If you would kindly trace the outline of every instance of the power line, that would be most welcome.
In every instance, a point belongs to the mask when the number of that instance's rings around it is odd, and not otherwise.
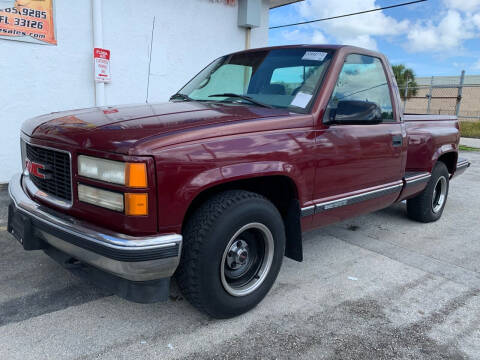
[[[287,27],[306,24],[323,21],[346,17],[356,15],[362,14],[394,8],[413,4],[427,1],[429,0],[415,0],[417,1],[412,1],[404,3],[389,6],[378,8],[363,11],[347,14],[341,15],[325,18],[296,23],[269,27],[269,29],[274,29]]]

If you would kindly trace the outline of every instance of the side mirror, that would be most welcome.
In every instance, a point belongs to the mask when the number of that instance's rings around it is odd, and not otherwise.
[[[363,101],[351,100],[339,101],[336,109],[331,109],[328,123],[331,124],[377,124],[382,122],[382,113],[380,108],[376,103]]]

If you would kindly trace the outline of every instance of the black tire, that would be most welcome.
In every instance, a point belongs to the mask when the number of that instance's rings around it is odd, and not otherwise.
[[[437,162],[432,172],[431,177],[425,189],[417,196],[411,199],[407,200],[407,213],[410,218],[417,221],[427,223],[436,221],[441,217],[447,200],[449,187],[449,173],[446,165],[442,162]],[[443,200],[440,199],[443,193]]]
[[[184,229],[183,249],[180,264],[176,274],[177,282],[181,291],[187,300],[198,309],[215,318],[230,318],[246,312],[256,306],[266,295],[274,283],[281,267],[285,249],[285,231],[282,218],[276,207],[269,201],[260,195],[242,190],[229,190],[214,196],[197,209],[188,221]],[[233,245],[241,242],[249,241],[250,247],[247,252],[252,259],[255,247],[255,262],[246,256],[236,257],[241,248],[235,252],[231,250]],[[248,262],[248,267],[244,264],[240,274],[245,270],[245,274],[239,277],[238,284],[227,275],[234,277],[234,271],[229,266],[239,266],[232,259],[232,253],[238,261]],[[233,295],[227,291],[240,292],[246,288],[250,293],[243,295]],[[249,227],[235,238],[236,233],[246,227]],[[247,283],[247,276],[251,276],[251,280]],[[246,282],[242,288],[240,281]],[[273,254],[271,247],[273,236]]]

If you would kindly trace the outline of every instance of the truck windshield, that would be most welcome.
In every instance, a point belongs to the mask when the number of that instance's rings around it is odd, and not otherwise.
[[[331,50],[326,50],[315,48],[286,48],[280,49],[252,51],[224,56],[214,61],[203,70],[176,94],[171,98],[176,100],[191,101],[205,101],[239,103],[244,103],[259,106],[286,108],[294,112],[305,112],[313,102],[316,92],[320,85],[332,55]]]

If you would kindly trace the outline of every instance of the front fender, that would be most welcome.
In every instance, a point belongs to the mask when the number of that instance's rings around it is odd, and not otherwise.
[[[186,185],[188,189],[194,189],[197,194],[211,187],[224,183],[255,177],[280,175],[289,177],[297,186],[300,190],[305,184],[302,180],[300,172],[294,165],[279,161],[261,161],[259,162],[247,162],[228,165],[204,171],[193,177]]]
[[[314,184],[315,166],[314,140],[310,130],[301,129],[295,130],[287,129],[280,132],[250,134],[227,138],[220,138],[212,141],[194,144],[189,144],[165,150],[155,154],[158,190],[159,226],[159,231],[179,231],[187,211],[193,200],[203,192],[213,187],[234,181],[269,176],[287,176],[296,187],[300,207],[311,198]]]
[[[288,178],[295,186],[299,200],[304,196],[304,190],[307,186],[306,179],[301,176],[301,171],[295,165],[280,161],[260,161],[258,162],[246,162],[226,165],[221,167],[209,169],[201,172],[191,178],[177,194],[183,199],[185,204],[190,204],[199,194],[216,186],[241,180],[272,176],[283,176]]]

